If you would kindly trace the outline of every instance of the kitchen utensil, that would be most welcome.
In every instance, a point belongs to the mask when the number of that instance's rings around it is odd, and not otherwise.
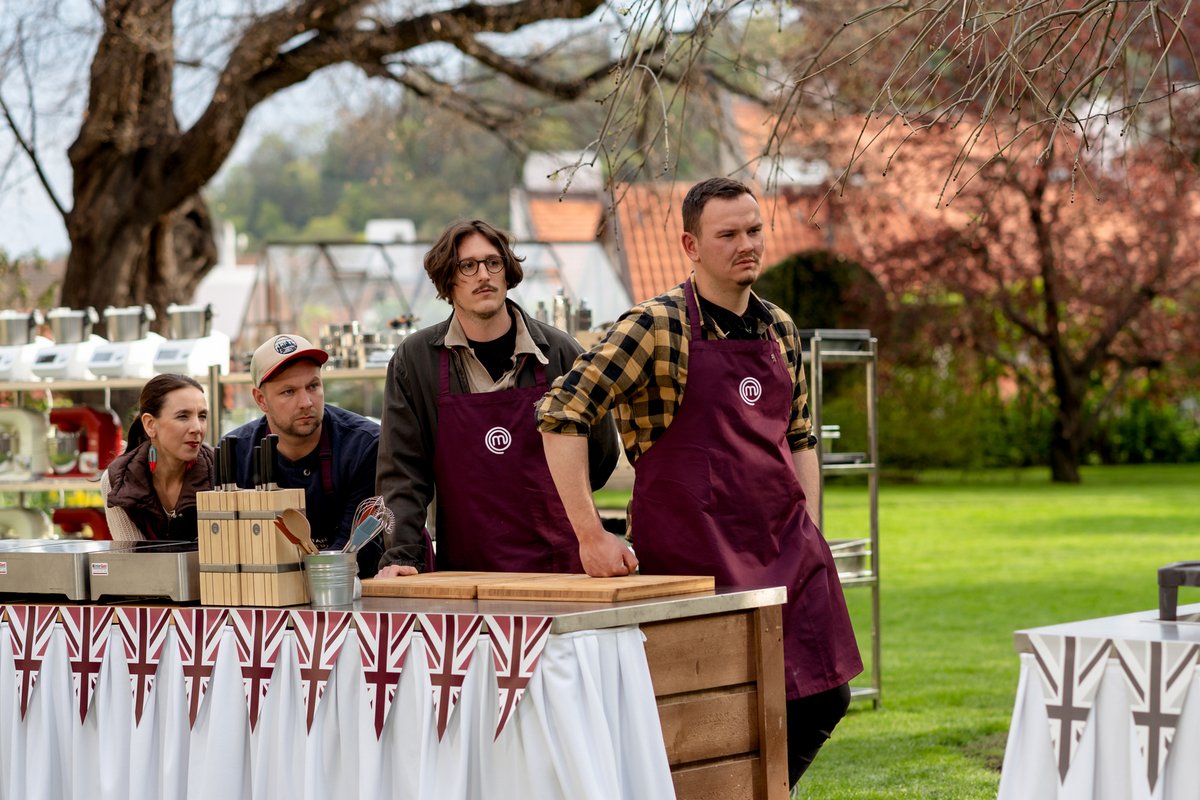
[[[479,585],[477,595],[479,599],[532,600],[551,600],[585,602],[614,602],[702,592],[711,593],[715,584],[714,577],[692,576],[639,575],[604,578],[595,578],[585,575],[558,574],[517,580],[492,582]]]
[[[287,508],[280,513],[280,518],[289,532],[297,538],[303,551],[307,554],[315,554],[319,552],[312,540],[310,524],[304,513],[297,508]]]
[[[274,523],[276,528],[290,543],[303,550],[303,545],[300,539],[298,538],[291,532],[280,518],[275,518]]]
[[[346,553],[355,553],[379,534],[384,529],[384,522],[376,516],[368,516],[356,526],[342,551]]]

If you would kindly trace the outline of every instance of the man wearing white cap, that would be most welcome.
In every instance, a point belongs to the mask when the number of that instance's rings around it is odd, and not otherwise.
[[[327,353],[296,334],[279,334],[257,348],[251,361],[252,395],[264,417],[241,426],[228,435],[236,440],[237,484],[246,489],[254,486],[253,449],[268,434],[278,435],[277,457],[271,478],[281,488],[304,488],[307,514],[315,543],[322,549],[340,549],[349,538],[355,512],[361,500],[373,495],[380,426],[361,415],[324,403],[321,367],[328,359]],[[383,548],[373,543],[359,552],[360,575],[374,575]]]

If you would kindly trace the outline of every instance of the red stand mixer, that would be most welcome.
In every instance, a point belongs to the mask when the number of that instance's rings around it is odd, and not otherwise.
[[[51,474],[61,477],[70,476],[90,477],[104,470],[123,449],[123,440],[120,419],[112,409],[99,409],[83,406],[53,408],[49,413],[49,421],[62,434],[78,433],[78,458],[73,465],[68,462],[59,466],[56,461]]]

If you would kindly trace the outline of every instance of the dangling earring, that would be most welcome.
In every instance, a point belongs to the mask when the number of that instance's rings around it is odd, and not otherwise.
[[[155,445],[152,443],[149,449],[148,458],[149,468],[152,474],[156,471],[158,459],[157,458],[157,451]]]

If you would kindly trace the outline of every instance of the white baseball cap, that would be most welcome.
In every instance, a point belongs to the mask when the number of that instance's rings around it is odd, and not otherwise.
[[[252,358],[250,370],[254,386],[259,387],[278,371],[299,359],[310,359],[322,366],[329,358],[327,352],[315,346],[305,338],[292,334],[281,334],[273,337],[258,347]]]

